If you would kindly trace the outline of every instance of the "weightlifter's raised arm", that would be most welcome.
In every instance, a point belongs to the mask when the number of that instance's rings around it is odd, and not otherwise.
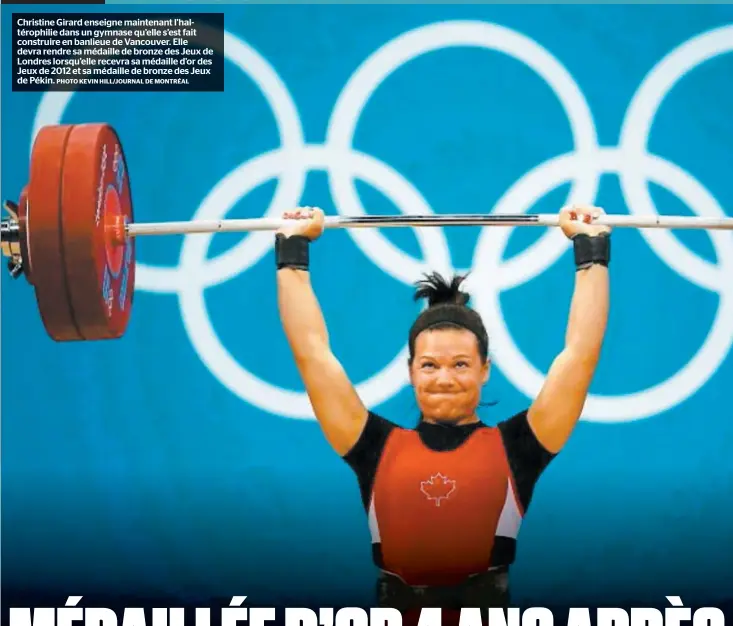
[[[557,453],[566,443],[580,418],[600,356],[608,321],[610,292],[608,265],[610,257],[610,227],[593,224],[593,219],[602,216],[603,210],[597,207],[574,207],[565,209],[560,213],[560,226],[567,237],[573,240],[576,265],[575,283],[566,331],[564,348],[554,360],[541,390],[528,412],[528,420],[538,439],[550,452]]]
[[[279,313],[282,325],[315,414],[329,443],[339,455],[344,456],[358,440],[368,416],[368,412],[340,363],[331,351],[327,329],[321,309],[311,284],[309,269],[309,249],[311,242],[323,234],[324,214],[320,209],[307,208],[283,214],[288,223],[276,233],[277,288]]]

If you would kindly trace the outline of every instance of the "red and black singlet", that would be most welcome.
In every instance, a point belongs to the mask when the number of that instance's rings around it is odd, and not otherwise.
[[[358,442],[344,457],[357,476],[370,528],[375,563],[381,569],[397,576],[410,586],[453,586],[470,576],[496,568],[506,568],[514,561],[517,535],[537,480],[553,457],[537,440],[527,421],[528,412],[524,411],[492,427],[480,422],[461,426],[421,423],[414,429],[404,428],[371,412]]]

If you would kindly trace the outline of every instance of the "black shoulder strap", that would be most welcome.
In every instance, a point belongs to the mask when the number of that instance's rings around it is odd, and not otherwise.
[[[377,468],[389,436],[392,431],[400,426],[370,411],[362,433],[352,449],[343,456],[344,461],[352,468],[358,479],[363,504],[366,509],[368,508]]]

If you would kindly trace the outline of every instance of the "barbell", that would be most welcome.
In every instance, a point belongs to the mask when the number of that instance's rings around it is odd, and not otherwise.
[[[18,202],[5,201],[4,205],[9,217],[0,221],[0,243],[12,277],[23,276],[33,286],[42,323],[51,338],[60,342],[68,341],[114,339],[123,336],[130,318],[135,284],[135,237],[147,235],[183,234],[225,232],[275,231],[284,223],[282,219],[268,218],[152,223],[135,223],[130,182],[125,155],[118,135],[110,124],[47,125],[39,130],[32,147],[28,182],[21,191]],[[512,215],[492,214],[452,214],[448,215],[350,216],[327,216],[324,228],[482,226],[558,226],[557,214]],[[733,230],[733,218],[709,218],[678,216],[638,216],[605,214],[595,222],[617,227]]]

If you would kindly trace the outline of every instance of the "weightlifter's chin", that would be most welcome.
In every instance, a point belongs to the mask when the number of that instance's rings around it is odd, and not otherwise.
[[[424,421],[449,424],[455,424],[468,423],[476,420],[475,407],[468,403],[456,403],[456,394],[431,394],[430,402],[424,404],[422,413]]]

